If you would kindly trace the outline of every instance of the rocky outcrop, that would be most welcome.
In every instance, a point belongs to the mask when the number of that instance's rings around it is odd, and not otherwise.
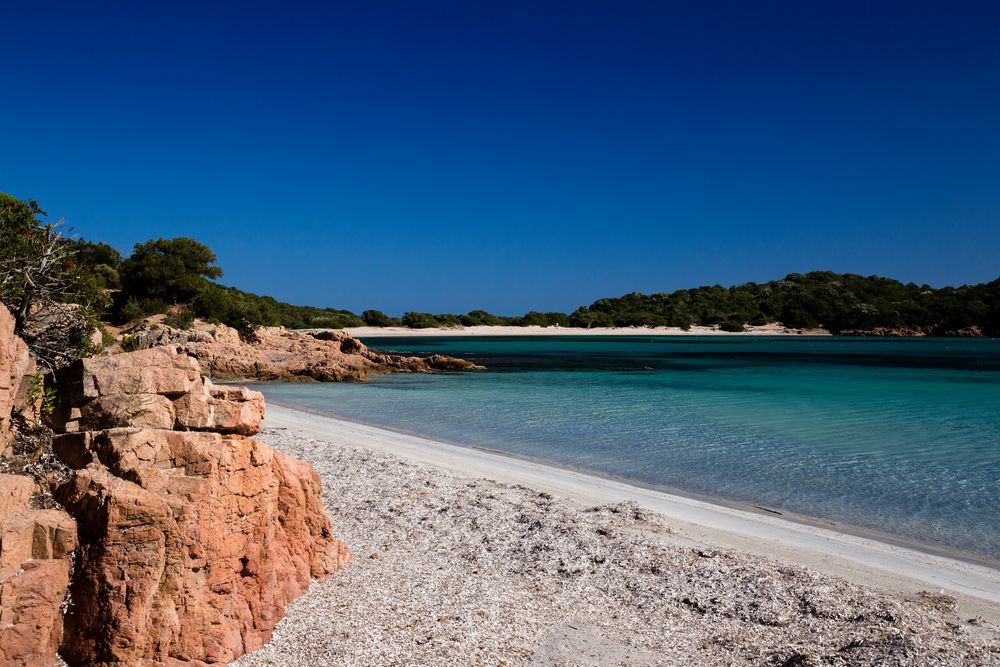
[[[938,335],[949,337],[981,337],[986,336],[980,326],[972,325],[964,328],[944,329],[934,333]]]
[[[30,387],[36,372],[35,362],[29,353],[27,346],[22,339],[14,335],[14,319],[6,307],[0,304],[0,456],[8,455],[12,434],[12,422],[14,413],[31,410]]]
[[[842,330],[835,332],[836,335],[845,336],[872,337],[919,337],[928,335],[928,331],[921,328],[901,326],[896,327],[877,327],[871,328]]]
[[[255,341],[242,341],[236,331],[224,326],[198,323],[194,328],[185,331],[157,325],[134,332],[128,342],[130,346],[139,349],[163,345],[176,345],[199,361],[202,366],[212,377],[288,381],[365,381],[370,374],[404,372],[463,371],[482,369],[471,362],[437,354],[426,358],[385,354],[371,349],[345,332],[336,330],[316,330],[294,331],[278,327],[264,327],[257,330]]]
[[[62,639],[62,608],[65,601],[77,535],[74,521],[63,510],[41,508],[37,498],[40,489],[34,478],[18,474],[0,474],[0,665],[21,667],[50,666],[56,661],[56,651]],[[39,452],[30,451],[26,444],[31,444],[23,431],[35,421],[38,402],[31,397],[31,389],[36,367],[25,343],[14,334],[14,319],[6,308],[0,304],[0,464],[5,471],[22,471],[26,463],[37,465]]]
[[[70,665],[197,665],[225,663],[266,643],[286,604],[303,593],[313,578],[324,578],[345,564],[350,556],[347,546],[335,539],[321,503],[319,478],[311,467],[248,437],[259,430],[264,408],[262,395],[240,387],[216,386],[202,376],[198,362],[172,345],[79,361],[59,372],[60,396],[53,449],[76,473],[55,495],[80,524],[80,542],[61,652]]]
[[[933,327],[927,326],[923,327],[913,326],[878,327],[844,330],[834,332],[838,335],[845,336],[878,337],[916,337],[927,336],[950,337],[982,337],[986,335],[979,326],[973,325],[963,328],[954,328],[943,324]]]
[[[7,666],[36,667],[50,667],[57,659],[56,653],[63,635],[62,608],[66,597],[72,563],[71,557],[76,546],[77,533],[75,523],[64,511],[56,509],[36,509],[31,506],[31,499],[36,490],[36,483],[29,477],[17,475],[0,475],[0,664]]]
[[[225,663],[266,643],[286,604],[305,592],[312,578],[324,578],[345,564],[350,552],[335,539],[321,504],[319,478],[308,464],[279,454],[269,446],[243,436],[132,428],[103,430],[59,436],[54,447],[77,471],[72,482],[60,489],[59,499],[82,523],[78,570],[71,589],[74,602],[66,617],[67,639],[62,648],[63,658],[72,665],[159,665]]]
[[[202,375],[198,360],[168,345],[135,352],[80,360],[56,372],[59,400],[51,420],[59,435],[50,439],[39,426],[28,397],[35,368],[24,343],[14,336],[11,315],[0,305],[0,451],[10,448],[15,414],[19,414],[15,454],[36,466],[40,453],[71,466],[73,475],[38,476],[45,490],[30,476],[0,475],[0,665],[49,667],[57,661],[57,648],[70,665],[200,665],[225,663],[265,644],[288,603],[303,593],[313,578],[325,578],[351,558],[347,546],[335,539],[321,502],[319,477],[311,467],[248,437],[258,432],[265,411],[262,394],[241,387],[217,386]],[[45,440],[45,451],[24,451],[26,429]],[[51,483],[65,510],[40,506]]]
[[[130,425],[157,429],[204,430],[251,435],[258,431],[264,412],[264,400],[260,393],[240,387],[218,386],[202,376],[198,362],[173,346],[162,346],[136,352],[89,358],[77,361],[57,373],[57,382],[60,389],[58,405],[53,418],[55,429],[62,431],[100,430]]]

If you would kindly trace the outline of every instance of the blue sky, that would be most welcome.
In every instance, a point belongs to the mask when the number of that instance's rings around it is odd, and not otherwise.
[[[570,310],[604,296],[779,278],[790,272],[818,269],[881,274],[934,285],[987,281],[1000,275],[1000,6],[991,2],[426,2],[54,3],[2,2],[0,191],[40,200],[53,218],[65,218],[79,234],[127,249],[135,242],[158,236],[191,235],[216,249],[226,283],[296,303],[362,309],[519,313],[532,309]]]

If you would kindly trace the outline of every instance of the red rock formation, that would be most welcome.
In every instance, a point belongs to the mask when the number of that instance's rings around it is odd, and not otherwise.
[[[202,325],[189,331],[182,331],[158,325],[133,335],[132,344],[142,348],[175,343],[200,362],[202,367],[214,377],[272,380],[364,381],[369,374],[396,372],[464,371],[482,369],[471,362],[442,355],[435,355],[428,358],[408,357],[381,353],[370,349],[343,331],[329,330],[293,331],[278,327],[265,327],[258,330],[256,341],[243,342],[233,329],[218,325]]]
[[[62,431],[97,430],[128,425],[160,429],[207,430],[248,435],[256,433],[263,418],[264,403],[262,394],[242,387],[217,386],[202,376],[198,361],[185,354],[179,354],[175,346],[163,346],[135,352],[87,358],[76,362],[58,372],[59,404],[54,417],[55,429]]]
[[[31,379],[36,371],[35,364],[24,341],[14,335],[14,320],[7,308],[0,304],[0,456],[7,455],[12,433],[12,417],[14,412],[29,409],[28,396]]]
[[[983,337],[985,334],[979,326],[975,325],[972,325],[968,327],[957,329],[944,329],[936,333],[948,337]]]
[[[82,522],[81,546],[72,591],[73,604],[66,617],[67,639],[62,648],[63,657],[73,665],[226,663],[265,644],[286,605],[305,591],[313,577],[323,578],[344,565],[350,555],[345,545],[335,540],[320,501],[320,479],[308,464],[277,453],[271,447],[243,436],[128,428],[59,436],[55,448],[78,470],[72,482],[61,489],[58,498]]]
[[[75,547],[76,529],[74,522],[66,513],[56,509],[36,509],[30,504],[37,487],[35,481],[28,476],[0,474],[0,666],[49,666],[53,664],[62,635],[61,609],[66,597],[71,564],[69,558]],[[8,310],[0,304],[0,460],[13,454],[14,417],[19,413],[31,420],[38,405],[29,405],[29,387],[36,368],[25,343],[14,335],[14,321]]]
[[[29,477],[0,474],[0,665],[48,667],[56,661],[56,648],[71,665],[199,665],[225,663],[266,643],[286,604],[303,593],[313,578],[323,578],[344,565],[350,556],[347,546],[335,539],[321,502],[319,477],[311,467],[250,438],[260,427],[264,410],[263,395],[240,387],[216,386],[202,376],[197,360],[169,346],[129,353],[81,360],[58,372],[59,402],[53,423],[60,432],[52,447],[77,472],[55,493],[79,524],[79,549],[76,524],[65,511],[30,507],[37,483]],[[9,314],[0,305],[0,451],[9,444],[13,411],[26,411],[28,379],[35,370],[24,344],[13,336]],[[70,604],[62,618],[68,588]],[[76,565],[70,582],[73,549]]]
[[[63,630],[61,609],[66,597],[71,565],[69,558],[76,546],[76,525],[65,512],[55,509],[32,509],[30,499],[36,488],[35,482],[28,477],[16,475],[0,475],[0,664],[5,666],[50,667],[55,661]]]
[[[266,643],[285,606],[306,590],[312,578],[323,578],[343,566],[350,556],[347,546],[335,539],[321,502],[319,477],[310,466],[245,436],[256,433],[263,417],[263,396],[245,388],[216,386],[201,376],[198,362],[170,346],[79,361],[60,373],[61,401],[56,425],[65,433],[54,438],[53,449],[77,473],[56,495],[81,524],[80,544],[61,654],[70,665],[198,665],[228,662]]]
[[[877,327],[865,329],[855,329],[836,331],[836,335],[847,336],[884,337],[917,337],[924,336],[928,334],[926,330],[916,327],[898,326],[900,327]]]

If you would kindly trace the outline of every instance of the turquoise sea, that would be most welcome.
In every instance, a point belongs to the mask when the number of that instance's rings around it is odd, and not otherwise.
[[[445,353],[478,361],[490,370],[482,373],[378,376],[368,384],[277,384],[260,386],[269,400],[362,422],[404,430],[453,443],[479,446],[678,490],[744,502],[879,531],[938,548],[959,551],[1000,563],[1000,339],[888,339],[755,337],[567,337],[463,337],[368,339],[369,346],[416,354]]]

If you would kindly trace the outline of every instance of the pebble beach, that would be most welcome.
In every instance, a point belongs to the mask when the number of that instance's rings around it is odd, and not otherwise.
[[[311,462],[323,480],[323,499],[337,536],[349,545],[355,557],[348,566],[289,606],[270,644],[232,664],[240,666],[284,665],[1000,665],[1000,616],[997,604],[980,599],[973,601],[929,587],[873,587],[793,564],[693,540],[684,528],[632,501],[591,505],[532,488],[459,473],[402,456],[291,428],[266,428],[259,437],[279,450]]]

